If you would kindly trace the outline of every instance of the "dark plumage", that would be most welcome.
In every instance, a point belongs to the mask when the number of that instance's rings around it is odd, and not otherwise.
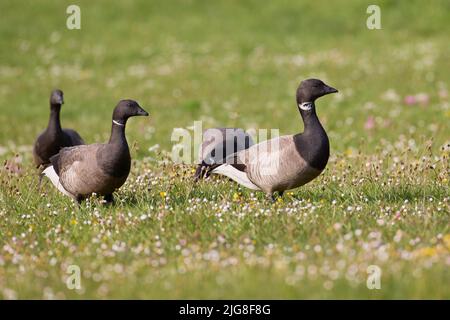
[[[121,100],[117,105],[113,113],[113,121],[111,134],[109,142],[105,144],[96,144],[77,146],[68,148],[64,148],[56,155],[51,158],[51,166],[44,170],[44,173],[61,192],[75,199],[79,202],[91,194],[94,193],[105,196],[105,200],[109,202],[113,200],[112,193],[124,184],[128,176],[131,165],[131,159],[129,149],[125,135],[125,128],[128,118],[135,116],[146,116],[149,114],[139,106],[138,103],[132,100]]]
[[[211,128],[203,131],[202,143],[199,152],[198,166],[194,177],[196,181],[208,176],[210,167],[215,164],[222,164],[229,155],[248,148],[254,144],[253,139],[243,129],[237,128]]]
[[[302,82],[297,90],[297,103],[304,125],[304,132],[297,134],[278,137],[252,146],[245,150],[236,153],[229,156],[225,164],[212,166],[212,173],[222,174],[251,189],[264,191],[269,196],[273,197],[274,192],[282,193],[286,190],[293,189],[303,185],[317,177],[325,168],[330,154],[328,137],[317,116],[315,108],[315,100],[324,95],[337,92],[337,90],[325,84],[319,79],[309,79]]]
[[[49,165],[50,165],[50,158],[59,152],[61,148],[66,147],[81,145],[85,143],[78,133],[71,129],[62,129],[60,122],[60,113],[61,107],[64,102],[63,97],[63,92],[57,89],[52,91],[50,98],[50,117],[47,128],[39,135],[34,144],[33,153],[35,163],[37,167],[42,169]]]

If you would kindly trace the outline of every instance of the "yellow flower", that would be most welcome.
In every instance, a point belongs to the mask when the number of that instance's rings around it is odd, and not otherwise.
[[[233,199],[234,201],[238,201],[240,197],[240,194],[235,192],[233,195]]]
[[[73,219],[69,222],[73,225],[76,225],[77,224],[77,220],[75,219]]]
[[[433,256],[437,254],[437,249],[433,247],[427,247],[420,249],[418,252],[419,257],[429,257]]]
[[[165,198],[167,194],[166,192],[162,191],[159,193],[162,198]]]

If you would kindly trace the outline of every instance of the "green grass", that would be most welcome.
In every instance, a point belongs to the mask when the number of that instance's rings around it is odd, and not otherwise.
[[[65,9],[72,1],[7,1],[0,2],[0,159],[5,163],[0,172],[0,298],[399,298],[450,298],[450,230],[449,156],[450,110],[448,98],[450,51],[448,44],[450,9],[449,1],[381,1],[382,30],[369,31],[365,26],[367,4],[362,1],[215,1],[78,1],[82,12],[82,30],[65,29]],[[292,192],[275,204],[266,203],[262,194],[254,194],[225,179],[216,178],[193,186],[191,165],[174,165],[170,159],[172,129],[192,126],[195,120],[203,120],[203,127],[234,126],[249,128],[279,128],[282,135],[303,130],[295,104],[295,90],[301,79],[317,76],[341,92],[317,101],[318,114],[330,136],[332,156],[325,172],[315,181]],[[108,140],[112,109],[120,98],[136,98],[152,117],[131,119],[126,132],[134,160],[129,181],[116,193],[117,205],[106,208],[95,198],[79,207],[56,192],[48,182],[39,191],[31,154],[31,144],[48,121],[48,95],[55,86],[65,91],[62,126],[76,128],[88,143]],[[69,290],[65,285],[67,265],[78,264],[82,273],[82,290]],[[382,269],[381,290],[366,289],[367,265],[376,264]],[[403,102],[407,95],[427,94],[428,102],[409,106]],[[147,150],[158,143],[157,152]]]

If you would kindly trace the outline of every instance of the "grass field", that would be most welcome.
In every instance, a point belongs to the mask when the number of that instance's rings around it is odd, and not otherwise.
[[[81,30],[67,30],[65,9],[72,1],[0,1],[0,158],[3,163],[0,173],[0,298],[277,298],[427,298],[450,299],[450,195],[449,190],[450,118],[449,89],[450,79],[450,3],[446,1],[380,1],[382,30],[367,30],[366,1],[123,1],[76,1],[81,9]],[[248,129],[279,128],[282,135],[303,130],[295,103],[295,90],[301,79],[317,77],[341,91],[317,101],[318,114],[331,139],[331,157],[327,168],[319,178],[273,204],[226,179],[216,178],[192,185],[193,164],[173,164],[170,158],[172,129],[192,127],[194,120],[203,120],[203,127],[236,126]],[[130,119],[126,133],[134,161],[128,182],[117,192],[115,206],[105,207],[94,197],[79,208],[69,199],[62,196],[47,182],[39,191],[30,149],[37,134],[47,126],[50,89],[57,87],[64,91],[66,104],[62,108],[62,126],[76,128],[89,144],[109,139],[111,111],[120,98],[135,98],[150,114],[150,118]],[[81,272],[81,290],[69,290],[66,285],[68,265],[79,265]],[[382,272],[380,290],[369,290],[366,285],[368,265],[378,265]]]

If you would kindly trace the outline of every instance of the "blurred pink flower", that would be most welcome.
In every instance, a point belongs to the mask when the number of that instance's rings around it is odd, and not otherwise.
[[[448,97],[448,91],[446,89],[443,89],[439,90],[439,97],[444,100],[446,100]]]
[[[368,116],[364,125],[364,127],[366,130],[370,130],[374,128],[375,126],[375,120],[373,116]]]
[[[407,95],[404,99],[404,103],[407,105],[413,105],[417,103],[416,97],[412,95]]]
[[[413,105],[420,104],[424,106],[429,104],[429,95],[425,93],[419,93],[415,95],[407,95],[404,99],[404,103],[407,105]]]
[[[428,105],[429,101],[429,97],[428,94],[424,93],[420,93],[416,95],[416,98],[417,102],[421,104],[422,105]]]

